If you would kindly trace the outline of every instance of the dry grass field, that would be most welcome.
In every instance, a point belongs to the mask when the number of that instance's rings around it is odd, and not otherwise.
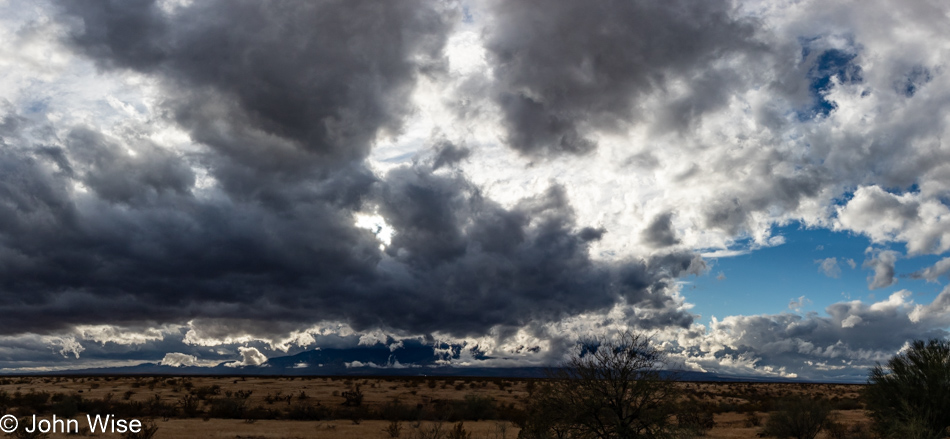
[[[86,437],[125,437],[119,433],[93,434],[87,431],[86,413],[113,414],[120,418],[137,419],[158,427],[155,438],[393,438],[388,429],[399,427],[399,438],[423,437],[437,428],[448,433],[461,422],[462,428],[474,438],[516,438],[525,402],[541,381],[489,378],[362,377],[0,377],[0,408],[6,413],[20,417],[35,414],[41,419],[52,416],[77,418]],[[827,399],[835,409],[834,415],[845,428],[868,423],[859,400],[860,385],[767,383],[685,383],[678,383],[684,391],[684,399],[714,413],[715,425],[705,436],[712,438],[755,438],[766,420],[772,403],[782,397],[802,395]],[[348,406],[345,394],[358,388],[363,397],[358,405],[351,395]],[[48,437],[77,437],[77,434],[53,434]]]

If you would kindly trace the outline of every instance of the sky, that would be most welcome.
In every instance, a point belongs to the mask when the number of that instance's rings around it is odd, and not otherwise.
[[[556,365],[584,338],[630,330],[649,334],[681,369],[776,378],[863,380],[869,368],[901,351],[912,339],[950,336],[950,149],[941,142],[950,135],[950,3],[935,1],[695,1],[513,2],[486,0],[260,2],[235,0],[0,1],[0,372],[46,371],[155,362],[170,365],[260,365],[265,359],[314,349],[422,343],[456,348],[443,362],[457,367]]]

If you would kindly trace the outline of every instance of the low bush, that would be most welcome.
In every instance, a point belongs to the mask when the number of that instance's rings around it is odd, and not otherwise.
[[[245,419],[246,403],[246,399],[232,398],[225,397],[223,398],[216,398],[211,400],[211,405],[208,415],[214,418],[231,419]]]
[[[331,411],[327,407],[320,405],[314,405],[303,403],[299,403],[292,406],[286,413],[286,418],[294,420],[325,420],[331,418]]]
[[[815,400],[803,397],[791,397],[780,401],[777,405],[778,410],[772,413],[766,423],[763,433],[768,436],[772,436],[780,438],[814,439],[826,424],[831,411],[830,405],[823,400]]]
[[[864,394],[876,430],[884,437],[919,438],[945,437],[950,424],[950,341],[935,339],[926,342],[916,339],[907,350],[891,358],[885,366],[879,365],[870,370]]]
[[[684,434],[692,436],[704,436],[715,426],[714,413],[710,408],[698,405],[689,404],[682,407],[677,415],[677,423]]]

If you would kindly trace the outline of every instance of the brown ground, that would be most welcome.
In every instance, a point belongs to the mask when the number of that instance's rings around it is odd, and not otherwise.
[[[218,386],[220,390],[204,399],[222,398],[241,392],[252,392],[246,400],[246,407],[272,411],[288,410],[294,405],[320,406],[329,410],[340,410],[344,392],[358,385],[364,395],[363,406],[370,410],[378,410],[384,405],[396,401],[405,406],[426,410],[432,415],[445,408],[448,401],[461,401],[471,395],[494,400],[497,412],[511,414],[521,409],[532,385],[530,380],[486,378],[403,378],[309,377],[305,378],[235,377],[117,377],[28,377],[0,379],[0,392],[25,394],[40,392],[82,396],[84,400],[110,399],[121,404],[131,403],[152,404],[158,401],[173,411],[187,395]],[[707,434],[709,438],[754,438],[761,428],[752,425],[756,416],[763,426],[768,414],[758,409],[783,396],[802,394],[827,398],[837,408],[834,416],[847,427],[868,422],[858,400],[861,385],[762,383],[680,383],[689,399],[715,411],[715,427]],[[157,438],[201,437],[208,438],[386,438],[391,436],[383,430],[391,424],[387,421],[342,419],[327,421],[304,421],[260,419],[254,421],[212,418],[200,413],[196,418],[183,419],[176,415],[162,415],[141,419],[158,425]],[[464,421],[464,428],[475,438],[517,438],[518,428],[512,422],[501,420]],[[403,438],[412,437],[437,427],[433,422],[400,422]],[[8,407],[3,412],[24,415],[32,414],[28,408]],[[200,401],[199,406],[204,413],[211,407],[208,401]],[[444,432],[454,427],[454,422],[446,422],[440,425]],[[88,435],[88,437],[123,437],[119,434]],[[86,427],[85,415],[79,414],[80,426]],[[49,437],[78,437],[70,434]]]

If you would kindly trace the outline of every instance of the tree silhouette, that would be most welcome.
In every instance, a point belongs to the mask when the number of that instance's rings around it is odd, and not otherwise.
[[[654,347],[648,337],[627,331],[614,338],[602,337],[582,343],[580,348],[563,366],[552,371],[550,380],[536,392],[529,404],[527,418],[520,438],[646,438],[667,437],[674,429],[673,416],[679,391],[671,374],[661,372],[667,361],[666,353]]]

